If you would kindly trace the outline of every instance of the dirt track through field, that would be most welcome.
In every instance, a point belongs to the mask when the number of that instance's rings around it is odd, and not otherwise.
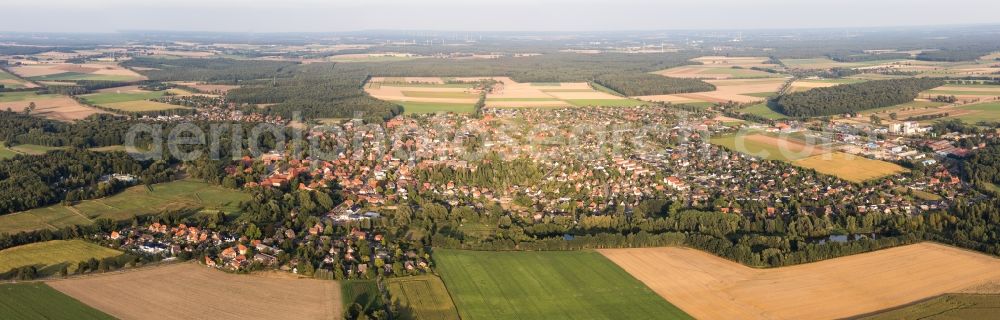
[[[698,319],[828,319],[841,318],[874,312],[914,302],[919,300],[1000,280],[1000,260],[990,256],[934,243],[922,243],[801,265],[771,269],[753,269],[695,249],[671,247],[661,248],[610,249],[599,251],[673,304]]]
[[[339,286],[337,282],[309,279],[285,279],[273,277],[228,274],[193,263],[180,263],[132,271],[46,282],[52,287],[90,306],[121,319],[333,319],[342,316]]]

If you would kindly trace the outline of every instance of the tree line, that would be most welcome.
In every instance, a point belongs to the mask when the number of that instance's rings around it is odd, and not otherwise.
[[[901,79],[879,80],[853,84],[847,84],[824,88],[817,88],[805,91],[786,94],[779,97],[771,102],[777,111],[792,117],[806,117],[853,113],[864,110],[891,106],[913,101],[921,91],[928,90],[943,85],[943,81],[935,79]]]
[[[661,95],[666,94],[688,93],[697,92],[713,91],[717,88],[709,83],[695,79],[689,79],[673,78],[647,73],[609,73],[599,75],[594,78],[594,82],[627,96]]]

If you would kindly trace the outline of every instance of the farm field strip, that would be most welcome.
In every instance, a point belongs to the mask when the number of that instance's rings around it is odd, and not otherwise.
[[[693,249],[673,247],[598,250],[603,254],[686,312],[699,319],[826,319],[850,317],[886,309],[1000,279],[1000,260],[986,255],[933,243],[921,243],[812,263],[772,269],[754,269]]]
[[[334,281],[280,278],[226,273],[192,263],[179,263],[145,268],[125,272],[51,281],[47,282],[49,286],[92,307],[118,318],[127,319],[147,318],[151,316],[162,319],[330,319],[342,316],[339,285]]]
[[[462,319],[550,319],[554,318],[589,319],[647,319],[651,318],[688,319],[687,315],[663,299],[596,252],[590,251],[562,252],[491,252],[448,250],[438,249],[435,253],[439,271],[454,300]]]
[[[33,320],[56,319],[77,319],[81,320],[100,319],[113,319],[115,318],[78,301],[58,291],[43,283],[37,282],[0,284],[0,318],[5,319]]]
[[[5,272],[13,268],[35,265],[53,266],[63,264],[67,264],[71,273],[76,267],[76,263],[93,258],[99,259],[118,256],[123,252],[101,246],[81,240],[53,240],[49,241],[34,243],[10,248],[0,251],[0,272]]]
[[[410,277],[395,278],[388,280],[388,289],[395,302],[403,306],[418,319],[456,320],[460,319],[456,308],[450,296],[441,279],[433,275],[423,275]]]

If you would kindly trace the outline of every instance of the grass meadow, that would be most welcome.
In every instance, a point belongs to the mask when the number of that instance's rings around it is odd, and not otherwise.
[[[42,229],[55,229],[73,225],[84,225],[92,223],[95,218],[106,218],[117,220],[125,220],[136,216],[157,214],[167,210],[190,208],[202,208],[206,210],[219,210],[229,213],[237,211],[239,202],[248,200],[250,196],[239,191],[211,185],[204,182],[193,180],[181,180],[153,185],[151,190],[142,185],[129,188],[118,194],[105,198],[82,201],[71,206],[54,205],[6,215],[0,216],[0,232],[14,233]]]

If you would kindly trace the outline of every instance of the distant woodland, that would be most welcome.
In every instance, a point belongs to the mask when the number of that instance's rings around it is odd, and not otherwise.
[[[594,80],[597,83],[627,96],[657,95],[713,91],[716,87],[709,83],[695,79],[689,79],[671,78],[653,74],[645,73],[611,73],[597,76]]]
[[[806,91],[787,94],[780,97],[772,102],[779,111],[789,116],[800,117],[822,116],[857,112],[864,110],[885,107],[909,102],[916,98],[919,92],[934,88],[944,84],[942,80],[928,79],[894,79],[890,80],[881,80],[823,88],[817,88]]]

